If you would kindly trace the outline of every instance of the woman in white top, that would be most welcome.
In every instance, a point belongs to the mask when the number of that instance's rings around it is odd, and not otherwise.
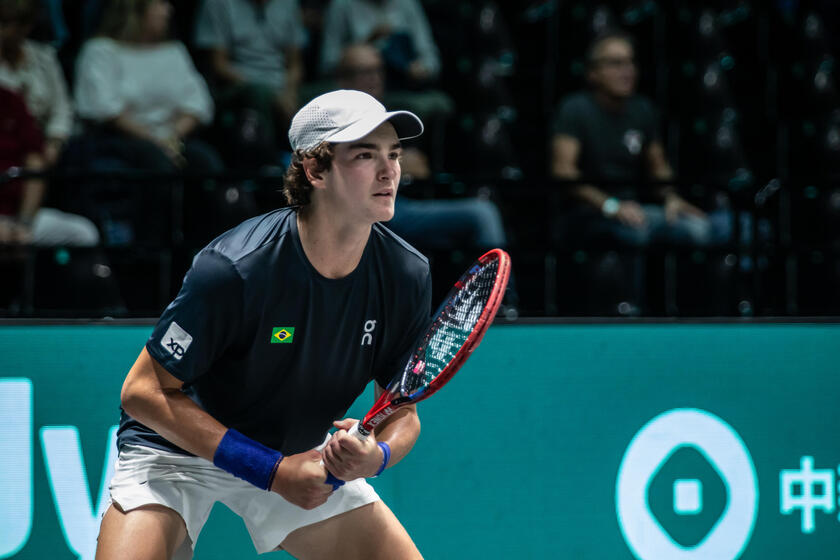
[[[185,47],[181,42],[169,39],[169,25],[172,9],[170,2],[160,0],[110,0],[106,6],[99,34],[85,43],[76,62],[75,100],[78,113],[88,127],[81,147],[74,150],[75,160],[94,168],[113,167],[115,161],[118,167],[166,172],[179,170],[206,172],[219,171],[224,167],[217,152],[209,144],[191,135],[197,128],[212,122],[214,106],[207,85],[196,69]],[[166,222],[170,213],[168,188],[162,191],[158,184],[143,188],[143,198],[133,205],[133,216],[128,217],[130,233],[115,243],[139,240],[144,231],[158,235],[151,241],[165,242]],[[127,183],[126,195],[137,196],[137,184]],[[111,211],[108,220],[122,219]],[[118,231],[126,231],[123,223]]]
[[[160,0],[112,0],[107,6],[99,36],[86,42],[77,61],[75,96],[79,114],[82,118],[95,123],[108,125],[120,133],[156,144],[174,163],[181,165],[184,156],[182,142],[201,124],[209,124],[213,116],[213,103],[205,82],[196,69],[184,45],[168,38],[172,7],[168,2]]]

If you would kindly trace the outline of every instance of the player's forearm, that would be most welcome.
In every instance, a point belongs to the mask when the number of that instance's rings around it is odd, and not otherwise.
[[[399,410],[380,424],[375,431],[376,441],[381,442],[386,442],[392,451],[388,466],[393,466],[408,454],[413,447],[419,436],[421,427],[420,421],[416,411],[416,407],[412,405]]]
[[[123,408],[128,414],[172,443],[183,449],[213,462],[215,452],[227,428],[198,406],[177,387],[165,387],[158,383],[154,368],[163,368],[153,360],[144,349],[141,355],[130,371],[123,386],[121,400]]]
[[[148,394],[135,401],[137,405],[132,407],[129,414],[145,425],[151,428],[167,440],[181,448],[212,462],[217,446],[228,429],[196,405],[189,397],[177,390],[165,389],[156,394]]]

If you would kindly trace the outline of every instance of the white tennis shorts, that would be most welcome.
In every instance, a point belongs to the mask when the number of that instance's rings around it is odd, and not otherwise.
[[[174,560],[188,560],[192,558],[194,546],[215,502],[222,502],[243,519],[258,553],[275,551],[292,531],[379,500],[375,491],[363,478],[348,482],[333,493],[323,505],[311,510],[305,510],[292,504],[276,493],[262,490],[218,468],[203,458],[188,456],[146,447],[127,445],[120,451],[110,488],[110,500],[126,512],[147,504],[163,505],[177,512],[185,521],[188,537],[174,555]]]

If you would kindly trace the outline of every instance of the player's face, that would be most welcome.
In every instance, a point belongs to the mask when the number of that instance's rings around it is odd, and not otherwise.
[[[385,122],[362,139],[352,142],[336,144],[331,168],[325,175],[325,195],[330,201],[334,211],[351,220],[367,223],[390,220],[393,216],[395,200],[401,173],[400,161],[402,150],[399,140],[393,126],[389,122]]]
[[[635,89],[637,73],[632,45],[620,38],[606,40],[599,46],[594,54],[593,66],[589,76],[594,85],[604,93],[611,97],[623,98],[632,95]]]

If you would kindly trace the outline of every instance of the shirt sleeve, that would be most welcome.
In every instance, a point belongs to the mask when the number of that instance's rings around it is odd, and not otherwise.
[[[415,297],[411,299],[413,306],[405,315],[408,319],[403,330],[404,335],[397,344],[393,359],[386,363],[375,375],[376,382],[384,389],[396,375],[402,372],[413,351],[415,343],[429,325],[431,312],[431,302],[432,286],[430,270],[427,265],[424,278],[418,281],[415,291]]]
[[[120,66],[115,48],[111,41],[104,39],[93,39],[85,45],[77,61],[76,70],[75,98],[79,115],[84,118],[96,121],[105,121],[119,116],[125,108],[126,100],[120,92],[119,85],[121,78]]]
[[[199,74],[185,46],[177,41],[175,51],[179,66],[183,68],[181,85],[176,107],[182,112],[196,117],[202,124],[208,124],[212,121],[214,110],[214,103],[204,78]]]
[[[206,249],[197,255],[185,278],[180,293],[164,312],[146,344],[146,348],[150,355],[175,377],[186,383],[192,382],[204,375],[235,341],[235,334],[241,330],[243,301],[243,281],[231,261],[216,251]]]
[[[582,135],[580,116],[580,112],[577,108],[573,98],[567,98],[560,103],[553,125],[553,131],[554,135],[565,135],[580,139]]]
[[[205,0],[201,6],[197,18],[194,39],[196,47],[204,49],[220,48],[227,49],[232,42],[231,15],[221,0]]]

